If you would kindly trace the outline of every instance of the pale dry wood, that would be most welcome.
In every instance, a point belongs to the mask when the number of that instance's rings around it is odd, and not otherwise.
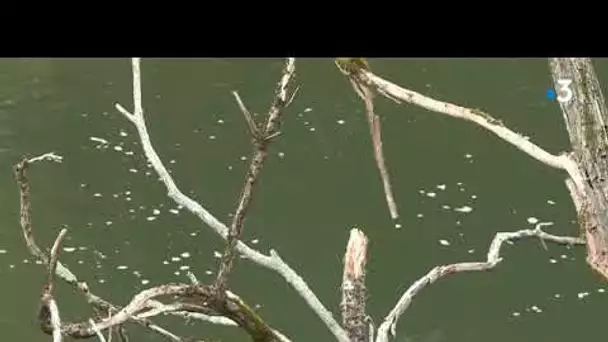
[[[167,189],[169,197],[195,215],[222,237],[226,239],[229,231],[228,227],[220,221],[199,203],[184,194],[178,187],[158,155],[153,146],[146,126],[141,98],[141,81],[140,58],[132,58],[134,112],[131,113],[118,103],[114,107],[134,124],[138,132],[143,150],[146,157]],[[282,259],[276,251],[271,249],[269,255],[265,255],[251,248],[241,241],[237,241],[235,249],[246,258],[259,265],[279,273],[302,297],[340,342],[350,342],[346,333],[330,312],[322,303],[302,278],[286,263]]]
[[[15,166],[14,170],[15,178],[19,186],[20,194],[20,223],[24,239],[31,255],[49,266],[49,282],[43,293],[41,310],[39,310],[39,319],[44,320],[48,317],[51,331],[49,333],[53,334],[54,339],[58,339],[58,332],[63,330],[56,328],[62,324],[59,318],[59,311],[56,303],[49,291],[49,285],[52,290],[52,273],[72,286],[86,297],[87,301],[93,306],[101,310],[114,310],[118,311],[115,306],[92,293],[85,282],[80,282],[76,276],[66,267],[59,262],[57,256],[61,239],[65,234],[64,230],[60,233],[53,246],[50,256],[45,254],[38,246],[35,240],[33,232],[30,210],[30,186],[26,175],[26,171],[30,164],[41,161],[46,161],[61,162],[64,158],[54,153],[47,153],[39,156],[23,160]],[[150,321],[145,319],[132,318],[133,320],[143,326],[175,342],[185,342],[182,338],[156,325]],[[125,339],[124,333],[120,332],[124,341]],[[90,336],[94,336],[94,332],[91,332]]]
[[[572,160],[568,154],[553,155],[535,144],[525,137],[507,128],[501,121],[494,118],[485,112],[460,106],[447,102],[440,101],[423,95],[395,84],[367,70],[361,70],[358,75],[359,81],[391,99],[396,99],[402,102],[409,103],[426,109],[435,112],[471,122],[476,124],[491,132],[500,138],[509,143],[530,156],[548,166],[566,171],[568,175],[572,178],[577,187],[584,188],[584,178],[577,166],[576,162]]]
[[[534,229],[526,229],[513,232],[500,232],[496,234],[489,248],[486,261],[480,262],[464,262],[446,265],[437,266],[432,269],[425,275],[419,279],[406,290],[390,313],[388,314],[378,329],[375,342],[388,342],[390,337],[396,337],[396,325],[399,318],[405,311],[409,307],[415,296],[419,294],[421,290],[445,276],[464,272],[479,271],[486,271],[492,269],[498,265],[502,260],[500,256],[500,250],[503,244],[507,241],[529,237],[536,237],[542,240],[562,244],[575,244],[585,245],[584,238],[576,237],[558,236],[547,233],[542,230],[542,226],[552,225],[552,223],[538,223]]]
[[[367,251],[368,239],[362,231],[356,228],[351,229],[344,258],[344,265],[342,285],[342,300],[341,307],[343,325],[348,333],[351,342],[371,342],[371,337],[374,331],[370,331],[370,324],[366,310],[367,291],[365,281],[365,267],[367,260]]]

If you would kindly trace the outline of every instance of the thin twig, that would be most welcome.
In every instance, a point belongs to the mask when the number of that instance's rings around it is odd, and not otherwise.
[[[53,290],[54,278],[56,271],[58,259],[58,253],[61,242],[67,232],[67,228],[63,228],[58,235],[51,249],[50,255],[50,259],[48,267],[49,272],[48,273],[48,277],[47,282],[50,293]]]
[[[250,112],[246,107],[244,103],[240,97],[237,91],[233,91],[232,94],[233,94],[238,105],[245,118],[245,120],[247,124],[251,135],[255,138],[260,138],[261,134]]]
[[[364,102],[373,148],[374,158],[382,180],[385,197],[391,218],[395,221],[399,216],[392,189],[390,178],[384,157],[382,148],[381,127],[380,118],[374,112],[373,99],[373,95],[367,85],[361,84],[354,78],[349,75],[349,79],[355,91]]]
[[[378,329],[376,342],[389,342],[389,332],[393,338],[396,336],[396,325],[399,318],[410,305],[413,299],[421,290],[445,276],[465,272],[490,270],[497,266],[502,260],[500,256],[500,250],[503,244],[507,241],[529,237],[536,237],[543,240],[560,244],[581,245],[585,244],[584,238],[576,237],[558,236],[546,233],[540,228],[553,223],[538,223],[534,229],[526,229],[513,232],[500,232],[496,234],[489,248],[486,262],[464,262],[446,265],[437,266],[432,269],[408,288],[391,311],[386,317]]]
[[[102,334],[100,330],[95,323],[93,319],[89,319],[89,323],[90,323],[92,327],[100,341],[101,342],[106,342],[106,340],[103,334]]]
[[[241,192],[237,207],[230,229],[225,250],[220,261],[220,264],[215,283],[219,295],[223,295],[224,291],[227,286],[229,275],[233,267],[235,260],[235,246],[242,233],[244,226],[244,221],[250,204],[253,198],[253,189],[258,180],[261,171],[268,155],[268,145],[271,140],[270,136],[276,133],[280,118],[285,108],[288,98],[287,88],[292,81],[295,71],[295,59],[289,57],[285,63],[281,79],[278,83],[274,100],[268,112],[268,116],[263,133],[259,132],[255,123],[245,108],[243,111],[252,131],[253,148],[251,161],[245,179],[245,183]],[[235,96],[241,107],[242,102],[236,92]]]

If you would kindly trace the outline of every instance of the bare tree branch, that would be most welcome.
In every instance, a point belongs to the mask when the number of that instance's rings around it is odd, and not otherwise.
[[[336,64],[343,74],[348,76],[350,82],[356,94],[361,98],[364,103],[373,147],[374,158],[382,180],[385,197],[392,220],[399,218],[398,210],[395,202],[389,175],[383,153],[382,145],[380,117],[374,113],[373,98],[373,94],[366,84],[361,83],[357,77],[357,73],[351,72],[355,70],[345,70],[341,64],[336,61]]]
[[[544,150],[521,135],[507,128],[501,121],[478,109],[470,109],[446,102],[443,102],[404,88],[382,78],[367,70],[360,70],[355,76],[360,83],[367,85],[381,94],[393,99],[397,99],[404,102],[416,105],[435,112],[472,122],[488,130],[507,142],[539,161],[549,166],[566,171],[579,189],[584,189],[584,179],[575,161],[567,154],[554,155]]]
[[[51,249],[50,259],[48,267],[49,268],[47,284],[51,293],[53,289],[54,278],[56,271],[58,259],[59,250],[62,240],[67,232],[67,228],[63,228],[58,235]]]
[[[134,113],[130,113],[119,104],[114,105],[118,111],[125,115],[135,126],[139,134],[143,150],[148,160],[167,189],[169,197],[198,217],[224,239],[228,237],[229,229],[201,205],[180,191],[152,145],[145,122],[141,99],[141,81],[140,58],[132,58],[133,70],[133,85]],[[348,336],[330,312],[325,307],[300,276],[283,261],[276,251],[271,250],[269,255],[265,255],[251,248],[242,242],[237,240],[235,249],[246,258],[259,265],[275,271],[283,276],[294,288],[321,319],[340,342],[349,342]],[[272,124],[272,119],[266,125]],[[283,78],[288,77],[284,74]]]
[[[244,103],[240,97],[237,91],[232,92],[239,107],[244,116],[249,129],[250,133],[252,137],[256,138],[261,136],[261,134],[257,125],[250,112],[246,107]]]
[[[57,260],[60,238],[56,240],[50,257],[45,254],[38,246],[35,240],[32,227],[30,196],[30,186],[26,174],[26,170],[31,163],[46,160],[61,162],[63,158],[51,152],[40,156],[28,159],[24,159],[14,167],[14,174],[20,190],[20,222],[25,242],[31,254],[39,260],[48,265],[50,273],[53,268],[55,274],[85,296],[88,302],[94,307],[106,312],[120,310],[116,306],[91,293],[86,283],[82,282],[66,267]],[[43,292],[38,318],[42,330],[48,334],[54,334],[55,340],[58,330],[65,334],[64,324],[60,323],[57,305],[51,294],[47,284]],[[175,342],[185,342],[182,338],[158,326],[146,319],[140,319],[132,318],[139,324]],[[96,334],[91,330],[89,335],[80,337],[92,337]],[[63,327],[59,330],[55,328],[59,325]],[[122,336],[126,338],[123,332]]]
[[[534,229],[526,229],[513,232],[500,232],[496,234],[489,248],[486,262],[464,262],[439,266],[435,267],[409,287],[401,297],[398,302],[384,320],[378,329],[376,342],[389,342],[389,332],[393,338],[396,336],[396,325],[399,318],[409,306],[416,295],[424,288],[445,276],[464,272],[492,270],[496,265],[502,261],[500,254],[500,250],[504,242],[527,237],[536,237],[540,239],[560,244],[585,245],[584,239],[579,237],[572,237],[558,236],[546,233],[542,230],[542,226],[553,224],[551,223],[538,223]]]
[[[229,275],[233,267],[235,259],[235,247],[238,240],[242,234],[245,216],[253,197],[253,187],[256,184],[268,154],[268,146],[278,127],[279,121],[288,101],[288,93],[287,88],[294,78],[295,70],[295,58],[287,58],[285,64],[282,75],[277,87],[274,99],[268,113],[268,117],[265,125],[263,131],[258,130],[257,125],[245,107],[237,93],[233,92],[250,128],[253,148],[251,160],[245,179],[245,183],[243,187],[235,214],[230,229],[225,250],[221,258],[215,284],[218,290],[218,294],[223,294],[227,286]]]

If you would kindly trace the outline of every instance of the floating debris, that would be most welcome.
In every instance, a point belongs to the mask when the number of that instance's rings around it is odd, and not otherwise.
[[[582,299],[590,295],[590,293],[588,292],[581,292],[577,294],[577,297],[580,299]]]
[[[108,144],[109,142],[107,140],[100,138],[92,136],[88,138],[92,141],[98,142],[104,144]]]
[[[533,217],[529,217],[528,219],[527,217],[527,222],[531,224],[535,224],[539,222],[539,220],[537,218]]]
[[[454,211],[466,213],[470,212],[474,209],[468,206],[464,206],[459,208],[454,208]]]

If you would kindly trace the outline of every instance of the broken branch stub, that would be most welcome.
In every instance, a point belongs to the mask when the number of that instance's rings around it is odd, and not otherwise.
[[[608,184],[605,179],[608,175],[608,110],[594,69],[591,60],[587,58],[551,58],[549,62],[552,77],[558,92],[558,97],[573,150],[573,158],[576,162],[579,169],[586,178],[582,188],[575,189],[580,193],[572,196],[580,198],[577,207],[580,226],[587,240],[587,262],[605,278],[608,278]]]
[[[367,342],[371,340],[369,329],[369,324],[365,310],[366,306],[365,268],[367,257],[367,238],[361,230],[357,229],[351,229],[344,260],[344,266],[342,286],[342,301],[341,305],[342,317],[342,323],[349,336],[351,342]]]

